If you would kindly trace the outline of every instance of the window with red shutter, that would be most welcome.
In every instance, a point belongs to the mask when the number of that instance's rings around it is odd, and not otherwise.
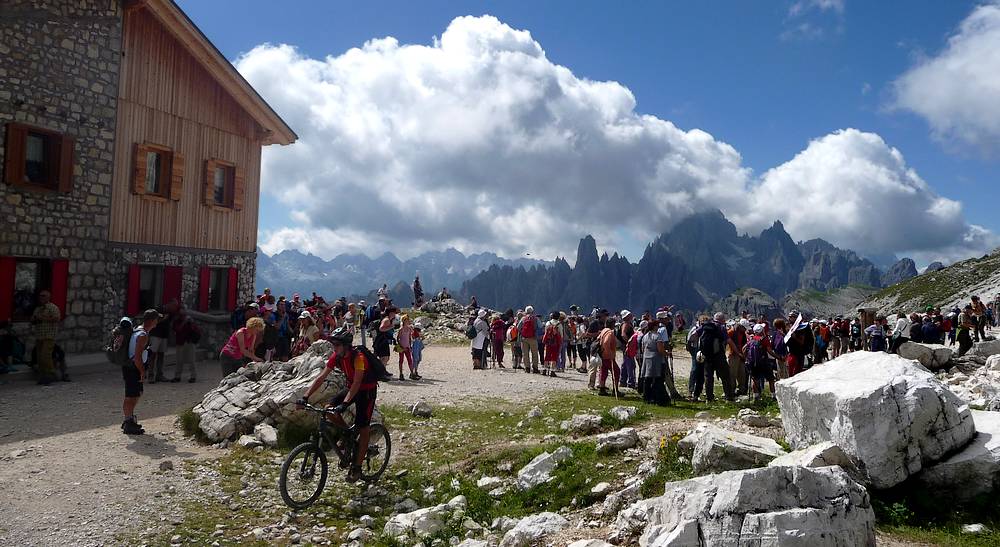
[[[208,311],[209,307],[210,284],[211,280],[211,273],[210,268],[204,266],[199,269],[199,291],[198,310],[203,312]]]

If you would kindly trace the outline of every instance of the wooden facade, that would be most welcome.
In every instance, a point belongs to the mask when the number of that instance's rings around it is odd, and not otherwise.
[[[112,242],[253,253],[256,245],[261,149],[270,134],[223,84],[224,75],[209,70],[193,52],[190,44],[182,42],[150,5],[138,3],[124,13],[123,60],[120,76],[110,227],[110,238]],[[146,169],[138,153],[144,147],[173,151],[173,167],[167,196],[143,195],[141,181]],[[218,165],[232,166],[236,175],[235,193],[229,208],[211,205],[211,167]]]

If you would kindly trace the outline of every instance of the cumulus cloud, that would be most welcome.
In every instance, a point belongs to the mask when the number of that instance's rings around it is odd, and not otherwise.
[[[943,50],[934,56],[924,58],[895,81],[895,106],[915,113],[926,119],[936,137],[954,144],[971,145],[985,152],[994,152],[1000,149],[1000,88],[1000,3],[993,2],[975,8],[949,39]]]
[[[439,38],[426,45],[401,44],[392,38],[374,40],[336,56],[312,59],[288,45],[261,45],[239,58],[236,66],[301,136],[293,146],[265,148],[263,160],[264,200],[277,201],[293,221],[292,225],[261,234],[261,246],[268,253],[294,247],[327,257],[343,252],[412,254],[452,246],[464,251],[490,250],[506,256],[572,256],[579,238],[588,232],[609,248],[619,247],[616,237],[650,239],[693,211],[720,208],[742,229],[754,232],[781,218],[794,238],[822,237],[838,245],[874,253],[909,251],[940,254],[985,245],[991,234],[965,223],[959,203],[939,197],[878,135],[848,129],[816,140],[790,161],[755,179],[734,148],[700,129],[683,130],[668,121],[637,112],[635,96],[619,83],[587,80],[548,59],[541,45],[526,31],[514,29],[489,16],[456,18]]]
[[[901,152],[885,143],[879,135],[852,129],[845,129],[814,140],[791,160],[764,173],[750,191],[749,206],[743,211],[733,211],[734,222],[751,231],[762,229],[776,218],[782,219],[788,231],[798,239],[823,238],[845,248],[872,255],[893,252],[927,261],[937,259],[951,260],[988,250],[999,243],[993,234],[965,221],[960,203],[940,196],[907,164]]]
[[[833,11],[840,14],[844,13],[845,4],[845,0],[799,0],[791,5],[788,13],[790,17],[798,16],[810,10],[827,11]]]
[[[326,254],[345,245],[370,252],[372,244],[407,254],[426,247],[491,248],[509,254],[570,252],[582,233],[608,234],[622,225],[654,234],[689,212],[717,204],[714,199],[744,185],[749,173],[736,150],[701,130],[681,130],[668,121],[639,114],[631,91],[618,83],[584,79],[548,59],[540,44],[526,31],[514,29],[489,16],[456,18],[431,45],[402,45],[392,38],[374,40],[340,55],[315,60],[287,45],[260,45],[237,60],[237,67],[300,134],[300,141],[286,148],[264,150],[263,190],[296,212],[304,236],[345,232],[352,237],[331,237]],[[286,230],[272,234],[271,248],[292,236]]]

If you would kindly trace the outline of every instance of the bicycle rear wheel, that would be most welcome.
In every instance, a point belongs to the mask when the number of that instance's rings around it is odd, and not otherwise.
[[[382,475],[387,467],[391,453],[391,439],[387,430],[382,424],[375,423],[370,425],[370,430],[368,448],[364,461],[361,467],[361,479],[367,482],[375,482]]]
[[[307,508],[315,502],[321,495],[328,476],[328,463],[325,453],[314,442],[307,442],[296,447],[289,454],[282,465],[279,481],[279,489],[283,500],[289,507],[299,510]]]

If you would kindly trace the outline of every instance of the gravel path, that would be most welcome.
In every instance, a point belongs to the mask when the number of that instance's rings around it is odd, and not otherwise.
[[[220,451],[185,440],[175,425],[177,413],[201,400],[205,391],[216,385],[221,375],[217,363],[211,361],[199,364],[199,382],[148,384],[137,413],[148,434],[133,438],[120,433],[122,385],[120,373],[110,367],[107,372],[76,375],[73,382],[41,387],[23,378],[0,385],[0,487],[5,493],[0,499],[0,545],[96,545],[113,543],[118,532],[138,529],[137,517],[171,520],[172,514],[147,510],[168,489],[186,487],[179,471],[183,460],[216,457]],[[472,370],[469,350],[465,347],[431,346],[425,348],[421,381],[392,382],[380,384],[379,402],[409,404],[419,400],[458,403],[494,398],[518,401],[533,400],[553,390],[586,390],[587,376],[573,371],[553,379],[510,369]],[[160,465],[168,460],[176,470],[161,471]]]

